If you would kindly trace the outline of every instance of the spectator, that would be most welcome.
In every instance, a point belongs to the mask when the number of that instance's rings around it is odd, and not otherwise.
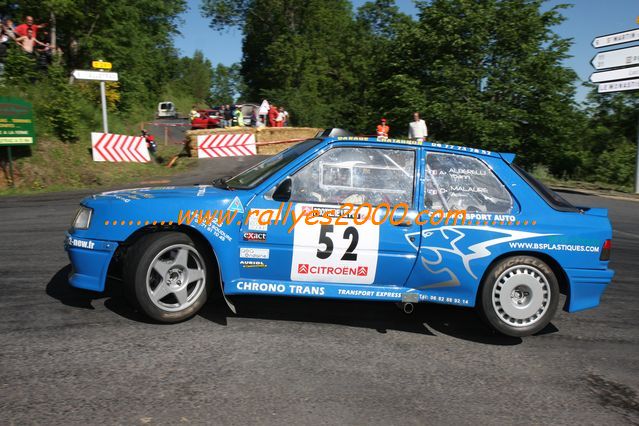
[[[284,127],[288,127],[289,125],[289,114],[287,110],[283,107],[282,106],[283,116],[283,125]]]
[[[258,125],[258,114],[257,116],[258,109],[254,107],[252,110],[252,111],[250,119],[250,123],[251,127],[257,127]]]
[[[221,127],[224,128],[228,127],[229,125],[226,120],[225,117],[225,105],[221,105],[219,110],[218,114],[220,118]]]
[[[4,25],[1,21],[0,24],[0,77],[4,72],[5,64],[8,48],[9,41],[11,40],[10,36],[6,33]]]
[[[280,106],[278,109],[278,111],[276,119],[276,127],[283,127],[284,123],[285,116],[284,115],[284,108]]]
[[[189,114],[189,118],[191,123],[192,123],[194,119],[199,118],[200,115],[196,109],[196,105],[193,105],[191,110]]]
[[[420,114],[416,111],[413,115],[413,121],[409,124],[408,139],[415,140],[419,142],[423,142],[427,138],[428,132],[426,124],[424,120],[420,118]]]
[[[149,132],[145,129],[141,130],[142,136],[145,140],[146,141],[149,152],[153,159],[157,162],[156,151],[157,153],[157,146],[154,140],[154,136],[148,133]]]
[[[278,118],[279,112],[276,106],[277,105],[271,104],[268,113],[268,117],[269,127],[277,127],[277,123],[276,119]]]
[[[33,29],[27,29],[27,35],[16,38],[16,43],[18,43],[27,54],[33,55],[35,50],[35,46],[38,45],[48,48],[49,45],[41,42],[36,39],[33,34]]]
[[[15,33],[15,27],[12,20],[10,19],[6,19],[8,20],[5,20],[3,28],[4,28],[4,32],[10,39],[15,40],[17,37]]]
[[[228,127],[232,126],[233,116],[233,112],[230,106],[230,105],[227,104],[225,107],[224,114],[224,119],[226,122]]]
[[[32,34],[34,38],[37,38],[37,31],[38,29],[46,27],[47,24],[43,23],[44,24],[34,24],[33,16],[27,16],[24,24],[18,25],[15,29],[15,34],[19,37],[24,37],[28,36],[28,31],[32,29]]]
[[[240,106],[239,105],[235,105],[235,109],[233,113],[233,125],[236,126],[243,127],[244,125],[244,119],[242,111]]]
[[[377,126],[377,137],[380,138],[388,138],[388,136],[390,129],[388,125],[385,123],[387,123],[385,118],[381,118],[381,124]]]

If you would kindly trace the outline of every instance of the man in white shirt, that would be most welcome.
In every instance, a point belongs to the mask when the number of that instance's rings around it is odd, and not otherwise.
[[[418,112],[413,113],[413,121],[409,125],[409,130],[408,135],[409,139],[419,141],[417,142],[422,142],[428,137],[428,132],[426,124],[424,120],[420,119],[420,116]]]

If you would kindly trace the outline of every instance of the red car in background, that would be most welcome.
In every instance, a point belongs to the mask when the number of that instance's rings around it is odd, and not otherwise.
[[[222,128],[221,119],[219,116],[219,111],[210,109],[211,110],[198,110],[199,117],[194,118],[191,122],[191,129],[201,129]]]

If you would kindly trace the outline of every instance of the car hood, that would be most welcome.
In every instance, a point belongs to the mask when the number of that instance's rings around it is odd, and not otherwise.
[[[218,196],[224,197],[228,195],[229,191],[209,185],[195,185],[193,186],[173,186],[136,188],[104,192],[90,196],[84,200],[87,201],[92,200],[111,201],[118,203],[123,202],[127,203],[138,200],[165,199],[191,199],[194,197],[200,197],[205,196],[208,198]]]
[[[203,223],[187,219],[194,217],[195,211],[205,215],[207,211],[213,214],[217,211],[232,211],[237,213],[240,220],[243,216],[244,208],[253,195],[251,191],[238,191],[222,189],[208,185],[174,187],[138,188],[105,192],[93,195],[84,199],[81,204],[93,209],[90,229],[86,230],[76,230],[76,236],[117,241],[121,241],[125,239],[139,227],[159,224],[178,225],[183,224],[195,226],[199,226]]]

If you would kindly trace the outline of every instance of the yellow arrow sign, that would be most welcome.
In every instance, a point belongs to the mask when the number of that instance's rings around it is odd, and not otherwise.
[[[92,61],[92,67],[95,69],[112,69],[112,63],[103,61]]]

